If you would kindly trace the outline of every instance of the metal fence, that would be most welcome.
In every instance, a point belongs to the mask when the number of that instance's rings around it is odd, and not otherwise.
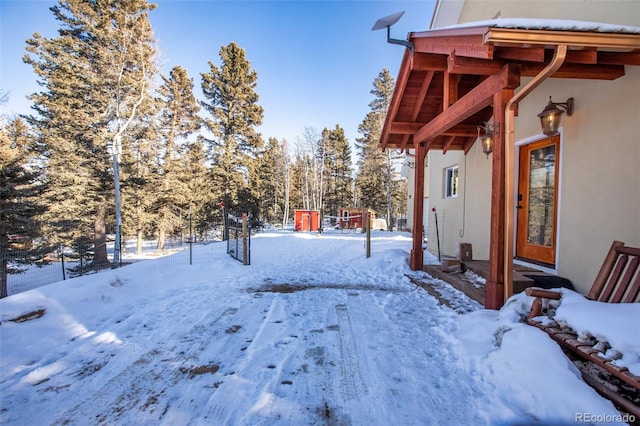
[[[79,276],[98,272],[104,268],[99,269],[91,266],[91,257],[82,258],[69,247],[59,247],[39,259],[34,260],[29,251],[23,250],[0,251],[0,258],[6,261],[8,295],[16,294],[45,285]],[[105,267],[116,268],[145,260],[162,258],[164,262],[174,264],[199,264],[208,263],[224,255],[224,249],[211,250],[210,244],[223,244],[221,232],[219,236],[193,242],[185,238],[173,237],[166,241],[163,250],[157,251],[157,242],[152,240],[145,241],[141,252],[137,253],[135,247],[137,243],[133,240],[127,240],[124,245],[121,264],[110,264]],[[107,244],[107,250],[110,260],[113,253],[113,242]]]
[[[226,227],[225,232],[227,236],[227,253],[237,260],[241,262],[245,265],[250,265],[251,228],[247,214],[227,214],[225,223]]]

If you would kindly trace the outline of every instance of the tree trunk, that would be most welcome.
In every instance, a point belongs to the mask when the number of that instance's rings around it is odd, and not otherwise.
[[[94,225],[94,246],[95,246],[93,262],[94,265],[104,265],[109,263],[107,253],[105,223],[105,215],[106,215],[104,206],[100,206],[96,214]]]
[[[164,227],[160,227],[158,231],[157,251],[158,253],[162,252],[164,248],[165,238],[165,231]]]
[[[138,229],[136,233],[136,252],[137,256],[142,254],[143,242],[143,234],[142,229]]]
[[[283,229],[287,225],[289,213],[289,208],[290,186],[290,176],[289,167],[286,167],[285,170],[285,202],[282,223]]]

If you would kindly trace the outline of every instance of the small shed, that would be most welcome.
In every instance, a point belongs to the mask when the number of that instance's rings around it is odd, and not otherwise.
[[[320,214],[319,210],[314,210],[300,209],[294,211],[295,215],[294,231],[318,231],[320,227]]]
[[[363,226],[364,216],[368,211],[370,215],[370,223],[372,223],[375,219],[376,214],[374,210],[365,208],[345,207],[340,208],[339,215],[339,224],[341,229],[367,229]]]

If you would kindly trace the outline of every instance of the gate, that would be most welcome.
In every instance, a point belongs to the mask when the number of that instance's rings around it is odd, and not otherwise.
[[[241,218],[228,214],[225,223],[228,231],[224,233],[228,235],[227,242],[227,253],[231,256],[245,265],[250,265],[250,234],[248,228],[247,214],[242,214]]]

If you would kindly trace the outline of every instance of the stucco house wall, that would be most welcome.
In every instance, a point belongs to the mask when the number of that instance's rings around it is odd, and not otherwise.
[[[488,241],[490,221],[490,193],[487,197],[486,188],[490,188],[491,182],[491,172],[490,165],[491,157],[487,158],[479,144],[475,144],[466,157],[462,151],[448,151],[445,155],[434,150],[429,153],[429,164],[428,168],[430,201],[429,211],[424,212],[429,215],[428,238],[427,250],[434,255],[438,255],[437,237],[440,237],[440,255],[448,257],[456,257],[459,242],[471,243],[473,248],[473,257],[477,259],[488,259]],[[454,198],[447,198],[445,194],[445,170],[452,166],[459,166],[459,195]],[[431,208],[435,208],[438,215],[438,235],[435,231],[435,215]]]
[[[575,113],[570,117],[563,113],[561,133],[556,273],[571,280],[580,292],[585,293],[589,288],[612,241],[621,240],[629,245],[640,246],[640,95],[640,67],[627,66],[625,76],[612,81],[565,79],[548,79],[520,103],[515,125],[516,146],[543,139],[538,116],[552,95],[555,102],[565,102],[568,97],[575,97]],[[440,235],[443,254],[454,255],[459,241],[473,243],[474,259],[488,259],[491,188],[491,155],[487,161],[477,142],[465,159],[462,153],[430,151],[428,171],[431,206],[443,211],[444,223]],[[463,3],[445,1],[439,3],[433,22],[433,28],[459,23],[505,17],[550,18],[582,20],[624,25],[640,26],[640,2],[592,0],[544,2],[544,7],[537,1],[486,1],[468,0]],[[443,168],[455,163],[460,165],[460,196],[454,200],[442,200]],[[428,250],[433,253],[435,247],[430,237]],[[525,86],[529,79],[523,77],[520,88]],[[458,22],[450,22],[458,12]],[[458,232],[464,228],[463,236]]]
[[[516,143],[540,136],[539,124],[535,119],[551,93],[558,102],[563,102],[569,97],[574,97],[576,103],[574,115],[570,117],[564,116],[561,132],[561,151],[556,270],[559,275],[569,278],[582,293],[588,291],[610,245],[613,240],[620,240],[629,245],[640,246],[640,98],[628,94],[640,92],[640,67],[627,67],[627,75],[611,82],[607,81],[575,80],[566,81],[555,79],[547,80],[520,105],[520,113],[516,121]]]

